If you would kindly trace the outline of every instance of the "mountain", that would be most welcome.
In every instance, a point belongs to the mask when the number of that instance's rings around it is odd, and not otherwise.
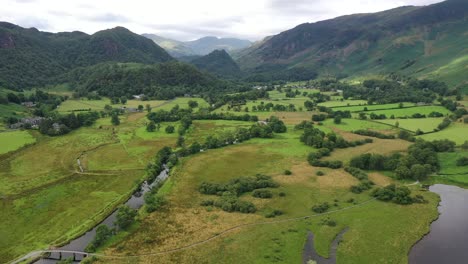
[[[150,40],[121,27],[100,31],[90,35],[80,32],[72,32],[54,33],[42,32],[34,28],[27,29],[5,22],[0,22],[0,86],[16,89],[35,87],[44,85],[54,78],[76,67],[93,65],[98,63],[111,61],[116,62],[156,63],[174,60],[166,51]]]
[[[284,69],[301,68],[317,72],[321,75],[334,75],[338,77],[387,74],[392,72],[411,76],[432,78],[442,80],[454,85],[468,81],[467,69],[468,63],[468,1],[464,0],[449,0],[444,2],[422,7],[407,6],[376,13],[350,15],[313,23],[306,23],[271,37],[258,45],[253,46],[242,52],[237,60],[242,69],[254,73],[264,73],[274,69]]]
[[[234,38],[220,38],[209,36],[210,37],[205,37],[192,41],[183,42],[163,37],[153,34],[143,34],[142,36],[146,37],[152,40],[159,45],[165,49],[168,53],[177,58],[192,56],[197,55],[206,55],[216,50],[223,49],[230,53],[237,50],[243,49],[249,47],[252,43],[247,40],[238,39]]]
[[[193,41],[185,42],[186,45],[193,50],[195,54],[200,55],[205,55],[215,50],[223,49],[229,52],[233,51],[233,50],[246,48],[250,46],[251,42],[247,40],[238,39],[234,38],[219,38],[211,36],[207,36],[209,37],[204,37]]]
[[[194,65],[201,70],[205,70],[211,73],[219,76],[228,77],[237,77],[241,75],[241,72],[239,67],[236,63],[231,57],[225,50],[215,50],[207,55],[194,59],[190,63]]]
[[[194,51],[183,42],[167,38],[162,37],[154,34],[143,34],[141,35],[152,40],[158,45],[165,49],[170,55],[177,58],[186,56],[190,56],[195,55]]]

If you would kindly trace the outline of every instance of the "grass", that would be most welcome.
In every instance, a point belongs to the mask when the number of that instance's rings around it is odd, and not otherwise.
[[[312,205],[324,202],[334,203],[336,198],[337,209],[351,206],[346,200],[353,198],[359,203],[369,199],[368,194],[357,195],[350,192],[349,187],[353,184],[357,184],[357,180],[342,170],[320,169],[326,172],[325,176],[316,176],[317,168],[309,166],[305,161],[306,154],[314,149],[300,144],[298,138],[300,132],[291,130],[287,133],[279,135],[272,139],[254,139],[242,144],[204,152],[184,159],[173,171],[171,176],[161,189],[170,204],[162,210],[146,217],[137,230],[107,250],[107,254],[147,254],[175,248],[206,239],[228,228],[241,224],[268,221],[263,215],[274,209],[282,210],[285,214],[275,219],[282,219],[314,214],[310,209]],[[327,256],[330,243],[344,227],[350,227],[338,249],[338,259],[347,263],[373,263],[377,260],[388,263],[407,263],[407,253],[413,244],[428,231],[430,222],[437,217],[437,196],[430,193],[423,193],[429,203],[404,206],[374,201],[358,208],[333,214],[328,217],[338,222],[336,227],[319,225],[323,216],[280,224],[260,225],[239,229],[202,245],[182,251],[154,256],[140,257],[138,262],[179,263],[205,262],[210,263],[295,263],[301,261],[302,250],[308,229],[312,230],[316,236],[316,249],[322,255]],[[281,186],[273,191],[274,197],[270,199],[255,199],[248,194],[242,195],[240,199],[253,202],[259,210],[254,214],[227,213],[217,209],[210,209],[199,205],[202,200],[213,197],[200,194],[197,188],[202,181],[223,182],[242,176],[251,176],[259,173],[271,175]],[[291,176],[282,175],[285,169],[293,171]],[[278,192],[284,192],[287,196],[279,197]],[[128,260],[114,260],[118,263],[124,263]],[[395,222],[391,219],[402,219]],[[387,178],[384,183],[392,180]]]
[[[341,107],[354,106],[363,106],[356,109],[361,109],[365,106],[363,105],[367,105],[367,101],[365,100],[353,100],[350,99],[346,100],[337,100],[329,101],[317,104],[320,106],[324,106],[326,107],[333,108],[335,107],[340,108],[336,110],[341,110],[341,108]]]
[[[35,138],[31,135],[31,133],[27,131],[12,131],[10,132],[4,132],[0,133],[0,142],[2,142],[1,146],[0,147],[0,154],[4,154],[10,152],[10,151],[14,151],[28,144],[31,144],[35,142]]]
[[[88,110],[97,111],[104,110],[105,105],[110,105],[114,108],[119,108],[124,106],[126,107],[137,108],[139,104],[145,106],[148,104],[154,108],[161,105],[166,101],[156,100],[145,101],[135,100],[128,100],[125,105],[121,104],[112,105],[110,102],[110,99],[106,98],[99,100],[88,100],[84,98],[80,99],[73,99],[67,100],[61,104],[58,108],[58,112],[70,112],[78,110]]]
[[[335,127],[341,130],[347,131],[351,131],[363,129],[368,129],[378,131],[384,131],[390,130],[394,129],[390,126],[368,120],[352,119],[342,119],[341,123],[339,124],[335,124],[332,119],[327,119],[322,123],[326,126],[331,127]]]
[[[389,109],[399,109],[399,103],[385,104],[379,104],[367,105],[367,102],[362,100],[356,100],[357,102],[362,101],[364,102],[360,105],[345,106],[341,107],[336,107],[335,111],[342,110],[340,111],[360,112],[364,111],[364,107],[368,109],[368,111],[374,110]],[[416,104],[410,103],[403,103],[403,108],[414,106]],[[349,101],[353,101],[355,100],[351,100]],[[331,102],[327,102],[325,103],[329,103]]]
[[[0,104],[0,119],[2,120],[5,118],[11,117],[15,117],[19,119],[29,115],[27,108],[23,106],[16,104],[8,103],[10,104],[3,105],[5,104]]]
[[[392,115],[393,115],[397,118],[402,117],[411,117],[412,115],[417,113],[427,115],[431,113],[432,112],[439,112],[445,115],[449,115],[452,113],[444,107],[440,106],[420,106],[418,107],[412,107],[397,109],[380,110],[376,111],[369,111],[367,112],[368,114],[373,113],[380,115],[381,114],[385,114],[388,118]]]
[[[408,130],[415,132],[419,129],[425,133],[429,132],[433,132],[437,127],[443,120],[443,118],[421,118],[417,119],[393,119],[379,120],[375,122],[378,122],[388,124],[394,126],[395,126],[396,122],[398,122],[399,127]]]
[[[172,109],[174,106],[179,105],[180,108],[189,108],[188,103],[190,101],[196,101],[198,104],[198,108],[204,108],[209,107],[209,105],[204,99],[200,98],[191,98],[181,97],[167,102],[166,104],[162,105],[156,109],[161,109],[168,110]]]
[[[467,139],[466,135],[468,134],[468,126],[467,124],[459,123],[453,123],[448,127],[439,132],[418,136],[418,138],[422,138],[422,139],[430,141],[442,139],[448,139],[453,141],[460,145],[464,143]]]

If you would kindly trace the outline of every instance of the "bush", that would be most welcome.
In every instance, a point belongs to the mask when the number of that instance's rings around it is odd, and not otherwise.
[[[171,125],[168,125],[165,129],[165,131],[166,133],[171,134],[175,132],[175,127]]]
[[[318,205],[314,205],[312,208],[312,211],[316,213],[322,213],[326,212],[329,208],[330,207],[328,203],[326,202]]]
[[[284,173],[284,175],[290,175],[293,173],[289,170],[285,170]]]
[[[252,194],[253,197],[266,199],[271,198],[272,198],[273,195],[271,191],[266,189],[257,189],[259,190],[254,190]]]
[[[458,166],[467,166],[468,164],[468,157],[459,157],[461,158],[457,159],[456,164]]]
[[[278,195],[281,197],[285,197],[286,195],[286,193],[282,192],[281,191]]]
[[[316,174],[318,176],[322,176],[326,174],[322,171],[317,171]]]
[[[137,215],[137,211],[133,209],[128,206],[124,205],[119,208],[117,212],[115,225],[116,224],[120,229],[125,229],[129,227],[133,222],[136,215]]]
[[[274,210],[270,212],[265,215],[266,218],[272,218],[283,214],[284,213],[280,210]]]

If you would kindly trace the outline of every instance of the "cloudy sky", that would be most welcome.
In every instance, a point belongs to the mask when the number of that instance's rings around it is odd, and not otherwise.
[[[54,32],[79,30],[90,34],[100,30],[119,26],[123,26],[137,33],[153,33],[181,40],[190,40],[209,35],[221,37],[236,37],[257,40],[269,35],[275,34],[305,22],[313,22],[347,14],[380,11],[404,5],[425,5],[443,1],[441,0],[130,0],[0,0],[1,5],[0,14],[0,21],[5,21],[17,24],[24,27],[35,27],[41,30]]]

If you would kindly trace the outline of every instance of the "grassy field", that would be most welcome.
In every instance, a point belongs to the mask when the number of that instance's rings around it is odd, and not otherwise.
[[[339,107],[334,107],[337,108],[333,110],[337,111],[340,110],[342,111],[359,112],[366,111],[363,109],[367,108],[368,110],[369,111],[373,110],[390,109],[398,109],[399,107],[399,103],[387,104],[381,104],[367,105],[367,101],[364,101],[364,103],[360,105],[355,105]],[[403,103],[403,107],[410,107],[415,105],[412,103]],[[358,100],[356,101],[360,101],[362,100]],[[329,103],[331,102],[326,102]]]
[[[182,158],[160,190],[169,202],[160,211],[149,214],[143,213],[130,232],[125,232],[114,238],[102,252],[115,255],[146,254],[143,258],[113,259],[113,263],[300,263],[308,230],[314,232],[316,250],[323,256],[327,256],[331,241],[345,228],[349,228],[338,248],[338,263],[407,263],[407,254],[413,244],[429,231],[430,224],[437,216],[438,196],[412,185],[413,194],[422,194],[429,202],[404,206],[371,200],[368,190],[360,195],[350,192],[350,186],[358,184],[358,180],[342,170],[312,167],[307,162],[307,155],[316,150],[300,142],[301,130],[294,130],[294,126],[304,120],[310,120],[313,112],[247,112],[263,120],[273,115],[284,121],[289,131],[267,139],[255,138],[243,143]],[[120,126],[111,126],[109,117],[99,119],[92,127],[84,127],[59,137],[49,137],[22,131],[0,133],[0,141],[12,143],[0,147],[0,198],[0,259],[9,260],[29,251],[56,245],[75,237],[98,222],[124,200],[144,177],[147,164],[158,150],[165,146],[175,147],[178,133],[167,134],[164,129],[171,124],[178,129],[180,122],[166,122],[155,132],[146,132],[146,112],[122,115]],[[228,213],[216,208],[200,206],[202,200],[215,198],[198,193],[198,186],[204,181],[223,183],[235,178],[258,174],[270,175],[280,186],[272,190],[273,199],[256,199],[248,192],[238,199],[253,202],[258,210],[252,214]],[[398,129],[392,127],[397,119],[402,129],[430,131],[441,122],[441,118],[395,119],[376,122],[369,120],[343,119],[340,125],[328,119],[316,127],[326,132],[335,132],[347,140],[367,138],[350,132],[359,129],[369,129],[386,133],[397,133]],[[215,120],[195,120],[185,135],[185,143],[203,142],[207,136],[228,133],[240,127],[249,128],[254,122]],[[386,140],[373,138],[373,143],[351,148],[334,150],[328,159],[348,162],[351,157],[364,153],[387,154],[406,151],[411,142],[399,140]],[[406,107],[399,110],[398,104],[368,106],[369,112],[399,116],[415,113],[427,114],[436,111],[447,114],[448,110],[439,106]],[[197,101],[200,109],[209,105],[202,98],[177,98],[169,101],[128,101],[127,107],[150,104],[155,112],[159,109],[169,110],[176,105],[187,109],[189,100]],[[461,143],[466,139],[467,125],[457,123],[439,132],[420,136],[429,140],[447,138]],[[67,100],[58,109],[63,113],[78,109],[102,110],[109,102],[108,98],[99,101]],[[455,160],[466,152],[440,154],[441,173],[464,172],[454,165]],[[303,107],[305,96],[284,100],[284,94],[272,90],[268,102]],[[352,105],[366,102],[357,100],[340,101],[338,97],[326,105],[340,110],[361,111],[364,106]],[[164,254],[150,255],[209,239],[229,228],[248,224],[190,249]],[[386,173],[371,172],[368,177],[380,187],[397,182]],[[327,201],[331,206],[330,211],[346,209],[326,215],[315,216],[310,207]],[[452,175],[442,180],[468,184],[466,175]],[[272,218],[264,217],[274,210],[280,210],[285,214]],[[28,135],[37,143],[19,150],[28,139]],[[336,221],[336,226],[323,225],[325,219]],[[77,165],[78,157],[84,169],[84,173],[79,171]],[[251,110],[261,100],[245,105]],[[227,112],[226,105],[215,111]],[[316,176],[318,170],[325,172],[324,176]],[[285,170],[290,170],[293,175],[284,175]],[[102,258],[99,262],[107,263],[111,260]],[[310,215],[307,219],[291,219]],[[278,219],[286,222],[271,223]],[[246,113],[230,111],[236,115]]]
[[[331,108],[338,107],[357,106],[363,106],[363,107],[359,107],[356,109],[362,109],[365,106],[363,105],[367,105],[367,101],[365,100],[353,100],[347,99],[349,100],[337,100],[329,101],[317,104],[320,106],[330,107]],[[338,109],[336,110],[341,110],[339,109]]]
[[[4,132],[0,133],[0,142],[2,142],[1,146],[0,147],[0,154],[4,154],[8,152],[16,150],[24,146],[24,145],[31,144],[35,142],[35,138],[32,136],[30,132],[26,131],[12,131],[10,132]]]
[[[277,99],[296,99],[300,98],[305,99],[309,99],[307,98],[309,97],[301,95],[305,92],[309,93],[307,94],[315,93],[319,93],[320,91],[316,89],[309,89],[301,88],[295,89],[297,88],[292,88],[292,90],[294,93],[297,89],[301,94],[293,98],[290,98],[286,97],[286,93],[284,92],[280,92],[276,90],[268,92],[270,99],[274,100]]]
[[[393,119],[379,120],[375,122],[378,122],[388,124],[393,126],[398,122],[399,127],[404,129],[409,130],[414,132],[418,130],[418,129],[426,133],[434,131],[437,127],[443,120],[443,118],[420,118],[418,119]]]
[[[164,210],[149,215],[135,232],[105,252],[115,254],[148,254],[182,246],[206,239],[228,228],[241,224],[261,222],[307,215],[312,215],[311,206],[323,202],[336,203],[335,209],[343,208],[353,205],[346,202],[351,197],[359,203],[369,199],[368,194],[355,195],[347,189],[358,181],[342,170],[319,169],[327,174],[321,177],[314,175],[318,169],[310,166],[305,161],[305,155],[312,150],[298,141],[300,133],[292,131],[267,140],[255,139],[243,144],[215,150],[210,150],[182,160],[162,189],[169,201],[168,205]],[[175,263],[191,263],[195,262],[216,263],[297,263],[301,261],[302,252],[307,230],[312,230],[316,235],[316,248],[320,254],[327,256],[330,242],[345,227],[350,227],[338,249],[338,263],[375,263],[376,258],[381,263],[403,263],[407,261],[407,253],[411,246],[428,230],[430,221],[437,216],[437,197],[430,193],[423,193],[430,203],[407,206],[400,206],[388,203],[370,202],[358,208],[329,215],[328,217],[336,221],[338,226],[332,227],[320,224],[324,216],[283,223],[257,225],[236,230],[195,248],[170,254],[142,257],[137,260],[141,262]],[[259,208],[256,214],[227,213],[220,210],[203,207],[199,205],[202,200],[211,197],[200,194],[196,189],[202,181],[217,182],[225,182],[232,178],[255,175],[257,172],[271,175],[280,185],[279,189],[273,189],[274,197],[270,199],[256,199],[247,194],[240,198],[252,202]],[[264,214],[274,209],[282,210],[285,214],[275,219],[265,219]],[[375,181],[387,183],[392,181],[383,175],[372,175],[382,180]],[[291,176],[282,175],[285,168],[293,171]],[[279,197],[278,192],[284,192],[287,196]],[[396,218],[402,221],[391,221]],[[379,236],[371,235],[379,232]]]
[[[393,115],[397,118],[400,117],[412,117],[410,116],[417,113],[427,115],[431,113],[432,112],[439,112],[445,115],[449,115],[452,113],[444,107],[440,106],[420,106],[418,107],[411,107],[399,109],[391,109],[385,110],[371,111],[365,112],[369,114],[372,113],[379,114],[384,114],[388,117],[387,118]]]
[[[441,139],[448,139],[453,141],[457,143],[458,144],[462,144],[468,139],[466,135],[468,134],[468,126],[467,124],[459,123],[454,123],[449,126],[441,131],[434,133],[418,136],[418,138],[421,138],[425,140],[431,141]]]
[[[394,131],[395,129],[390,126],[376,122],[370,121],[371,120],[349,119],[342,119],[341,123],[339,124],[335,124],[332,119],[327,119],[322,123],[326,126],[331,127],[335,127],[342,130],[347,131],[351,131],[363,129],[368,129],[378,131]]]
[[[26,116],[29,115],[27,108],[23,106],[15,104],[10,103],[6,105],[2,104],[0,104],[0,119],[3,120],[4,118],[11,117],[21,118]]]

